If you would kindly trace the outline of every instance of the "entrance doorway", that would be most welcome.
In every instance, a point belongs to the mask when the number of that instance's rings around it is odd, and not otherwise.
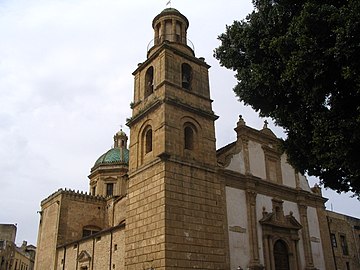
[[[275,270],[290,270],[289,263],[289,255],[287,246],[284,241],[280,240],[277,240],[274,245],[274,256],[275,266]]]

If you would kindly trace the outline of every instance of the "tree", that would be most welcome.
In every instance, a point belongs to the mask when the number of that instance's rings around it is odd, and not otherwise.
[[[298,1],[282,0],[253,0],[255,10],[242,21],[234,21],[219,38],[221,44],[213,53],[223,66],[236,71],[237,84],[234,89],[236,94],[245,104],[250,105],[263,117],[271,117],[276,124],[284,128],[288,138],[282,141],[282,147],[287,153],[289,161],[299,172],[319,177],[322,184],[339,192],[352,191],[359,199],[360,193],[360,24],[360,1],[356,0],[343,1],[337,0],[302,0]]]

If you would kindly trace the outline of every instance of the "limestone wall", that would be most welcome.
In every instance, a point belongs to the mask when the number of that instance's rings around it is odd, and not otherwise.
[[[67,270],[79,270],[83,267],[89,267],[86,269],[124,269],[125,244],[124,233],[124,225],[120,225],[110,229],[68,244],[58,247],[57,252],[57,260],[56,264],[57,266],[56,270],[66,269]]]

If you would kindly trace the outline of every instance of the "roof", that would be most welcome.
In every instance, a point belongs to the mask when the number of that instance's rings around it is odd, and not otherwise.
[[[122,148],[116,147],[109,150],[98,158],[93,166],[96,167],[100,165],[110,164],[119,163],[123,163],[128,164],[129,160],[129,150],[125,148]]]
[[[154,28],[155,23],[160,17],[168,15],[175,15],[181,17],[186,23],[186,29],[189,25],[189,22],[187,18],[176,9],[174,8],[165,8],[164,10],[153,19],[152,25]]]

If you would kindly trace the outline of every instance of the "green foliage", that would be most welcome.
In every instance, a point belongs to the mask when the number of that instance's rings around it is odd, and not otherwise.
[[[329,187],[339,192],[352,191],[359,197],[360,193],[360,33],[360,1],[312,0],[291,1],[287,0],[253,0],[255,10],[242,21],[236,21],[230,26],[226,26],[226,32],[219,36],[221,44],[215,51],[215,56],[223,66],[236,71],[237,84],[234,89],[239,99],[252,106],[261,116],[273,118],[277,124],[283,127],[287,134],[287,139],[282,143],[291,164],[301,172],[319,177],[325,187]]]

